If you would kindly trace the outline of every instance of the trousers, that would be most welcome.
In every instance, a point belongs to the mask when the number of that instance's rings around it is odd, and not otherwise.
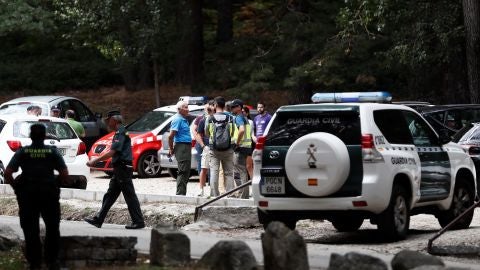
[[[178,167],[177,182],[177,186],[176,195],[186,195],[188,180],[189,182],[191,167],[191,144],[179,143],[174,145],[174,151],[175,157],[177,161]]]
[[[58,263],[58,257],[60,241],[60,232],[59,228],[60,220],[59,187],[53,184],[35,185],[26,184],[15,189],[19,208],[20,225],[24,233],[25,243],[25,257],[32,268],[40,268],[42,261],[42,246],[40,236],[39,218],[42,217],[44,221],[46,231],[44,249],[45,261],[49,266],[53,266]]]
[[[128,166],[122,163],[113,165],[113,176],[110,181],[108,189],[103,198],[102,205],[100,210],[95,217],[99,220],[102,224],[108,212],[119,196],[121,192],[122,193],[128,208],[129,213],[133,223],[144,223],[143,215],[140,208],[140,204],[137,196],[132,182],[132,178],[133,170],[131,166]]]

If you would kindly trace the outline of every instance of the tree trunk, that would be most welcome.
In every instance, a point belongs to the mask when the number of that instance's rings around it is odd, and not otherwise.
[[[218,19],[217,24],[217,35],[216,37],[217,43],[225,43],[230,41],[233,37],[233,7],[232,0],[217,0],[217,15]]]
[[[464,22],[466,33],[466,52],[468,76],[468,81],[470,96],[470,103],[479,103],[480,77],[480,4],[479,0],[462,0],[463,8]]]
[[[185,84],[192,85],[197,83],[202,76],[203,68],[203,56],[204,52],[203,39],[203,30],[202,1],[196,0],[181,0],[178,2],[177,17],[176,15],[177,21],[176,23],[179,35],[176,57],[176,82]]]

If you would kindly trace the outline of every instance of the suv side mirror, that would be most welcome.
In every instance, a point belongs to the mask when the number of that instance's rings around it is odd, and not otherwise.
[[[442,129],[441,131],[440,129],[439,136],[439,143],[442,145],[447,143],[451,141],[451,139],[449,135],[448,130],[444,129]]]

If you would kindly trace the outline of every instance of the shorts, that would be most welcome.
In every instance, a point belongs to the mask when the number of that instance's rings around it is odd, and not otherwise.
[[[209,146],[205,146],[203,149],[203,151],[201,157],[201,169],[206,169],[210,168],[210,164],[209,166],[210,160],[210,151]]]

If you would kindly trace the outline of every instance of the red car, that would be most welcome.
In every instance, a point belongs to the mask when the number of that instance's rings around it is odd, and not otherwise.
[[[133,169],[137,172],[139,177],[144,178],[159,177],[162,170],[158,157],[157,152],[162,146],[162,134],[169,132],[172,116],[176,114],[177,110],[176,105],[172,105],[155,109],[147,113],[132,123],[126,126],[128,132],[132,142],[133,162]],[[98,156],[110,150],[112,138],[114,133],[113,132],[104,136],[94,143],[88,154],[89,158]],[[91,169],[105,172],[110,175],[113,169],[110,158],[109,160],[97,162]],[[203,113],[204,107],[200,105],[189,105],[189,109],[192,114],[199,114]]]

